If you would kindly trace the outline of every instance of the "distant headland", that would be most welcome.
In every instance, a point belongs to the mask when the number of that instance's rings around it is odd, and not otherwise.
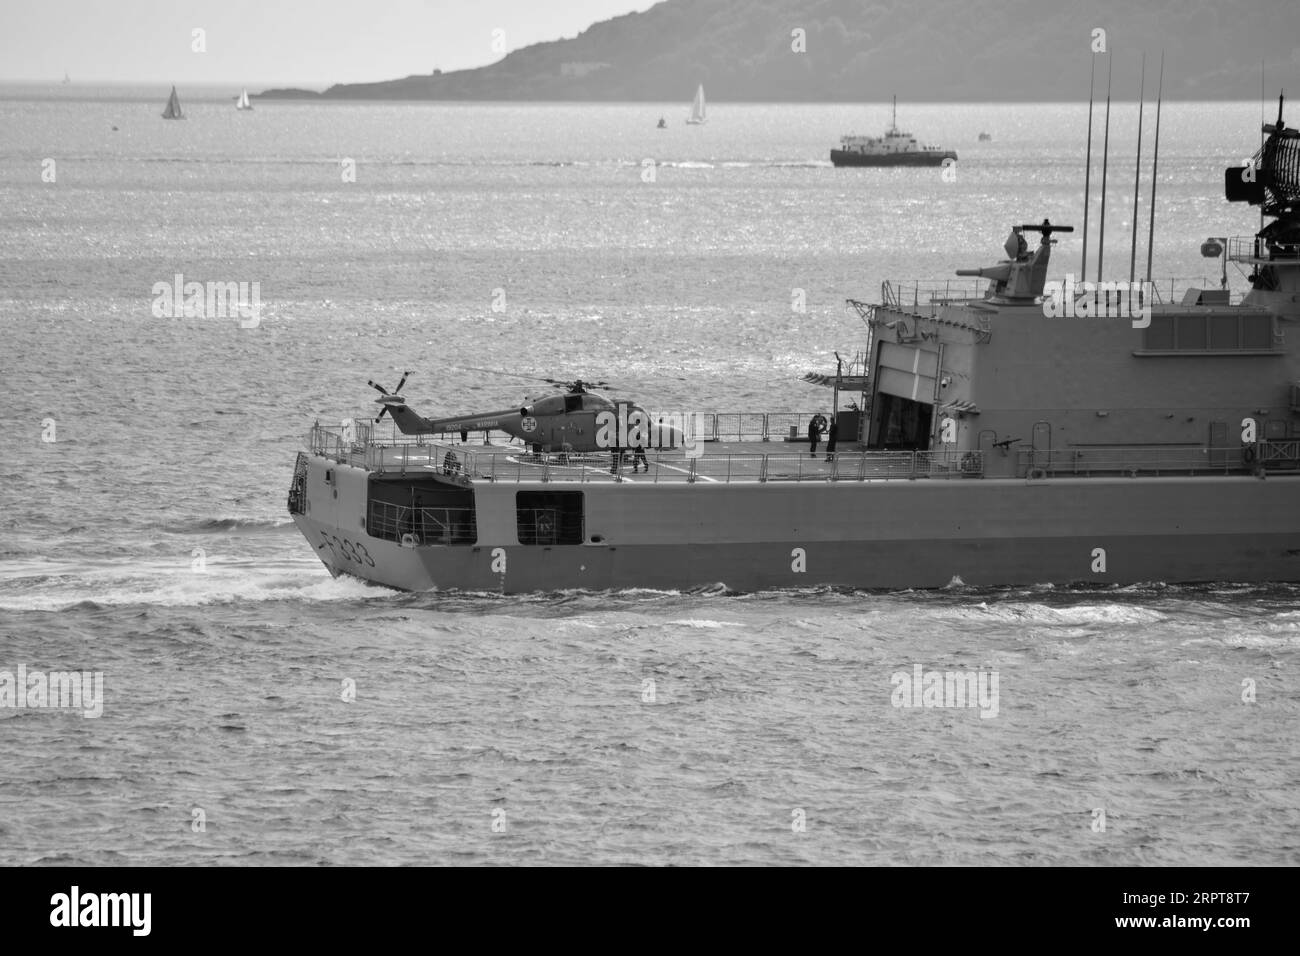
[[[893,91],[909,101],[1065,101],[1086,99],[1090,58],[1096,29],[1104,30],[1105,49],[1114,55],[1115,96],[1131,100],[1137,98],[1139,57],[1144,50],[1152,61],[1166,51],[1165,97],[1176,99],[1251,99],[1259,96],[1261,59],[1265,60],[1271,86],[1300,84],[1293,31],[1295,0],[1258,0],[1228,8],[1216,0],[1179,0],[1175,3],[1132,4],[1129,0],[981,0],[979,4],[924,0],[876,0],[871,4],[836,0],[666,0],[647,10],[596,23],[577,37],[522,47],[489,66],[364,83],[335,84],[322,92],[290,88],[265,90],[264,99],[343,100],[686,101],[701,82],[714,102],[854,102],[883,100]]]

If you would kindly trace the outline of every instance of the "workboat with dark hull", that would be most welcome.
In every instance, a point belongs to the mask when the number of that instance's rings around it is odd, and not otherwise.
[[[869,326],[860,398],[863,414],[839,411],[840,443],[831,459],[788,441],[808,420],[770,415],[734,433],[706,415],[703,429],[662,432],[628,468],[624,434],[611,450],[590,450],[600,404],[584,390],[551,404],[456,420],[421,418],[395,393],[380,396],[396,427],[385,435],[371,422],[315,428],[294,472],[288,510],[330,571],[402,589],[451,588],[513,592],[575,588],[688,588],[721,583],[737,591],[824,585],[886,589],[992,585],[1300,581],[1300,191],[1300,140],[1279,116],[1251,167],[1227,171],[1227,199],[1257,204],[1272,221],[1254,237],[1229,240],[1223,255],[1250,272],[1251,288],[1238,303],[1223,289],[1187,289],[1176,304],[1150,303],[1150,287],[1130,298],[1046,281],[1056,235],[1070,230],[1050,223],[1013,226],[1003,261],[939,284],[885,282],[879,303],[853,302]],[[468,428],[523,438],[523,445],[465,443]]]
[[[955,151],[920,144],[911,133],[900,130],[896,123],[896,100],[895,96],[891,124],[882,137],[876,137],[851,134],[841,137],[840,147],[831,149],[830,156],[833,165],[839,167],[855,166],[863,167],[926,166],[941,166],[947,161],[955,162],[958,158]]]

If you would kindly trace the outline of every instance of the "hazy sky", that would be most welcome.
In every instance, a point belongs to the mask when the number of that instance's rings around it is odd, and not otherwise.
[[[493,50],[493,30],[503,30],[506,52],[536,42],[574,36],[595,22],[652,6],[656,0],[299,0],[2,0],[0,7],[0,80],[57,81],[68,71],[74,82],[234,83],[250,87],[291,84],[320,87],[330,83],[390,79],[411,74],[480,66],[503,58]],[[205,29],[206,52],[193,52],[193,29]]]

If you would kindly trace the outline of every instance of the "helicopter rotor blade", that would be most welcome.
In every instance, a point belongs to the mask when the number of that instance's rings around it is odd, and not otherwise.
[[[386,395],[390,394],[385,388],[372,380],[368,380],[367,384],[372,387],[379,391],[381,394]]]
[[[400,394],[411,372],[408,370],[403,373],[402,377],[394,392],[396,394]]]
[[[500,370],[469,366],[453,365],[450,364],[442,367],[448,368],[452,368],[496,376],[501,376],[512,377],[522,379],[529,381],[548,381],[538,376],[509,372]]]

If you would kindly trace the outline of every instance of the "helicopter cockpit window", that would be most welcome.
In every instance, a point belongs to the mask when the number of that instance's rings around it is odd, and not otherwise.
[[[583,400],[583,395],[570,394],[564,396],[565,406],[565,413],[582,411]]]

